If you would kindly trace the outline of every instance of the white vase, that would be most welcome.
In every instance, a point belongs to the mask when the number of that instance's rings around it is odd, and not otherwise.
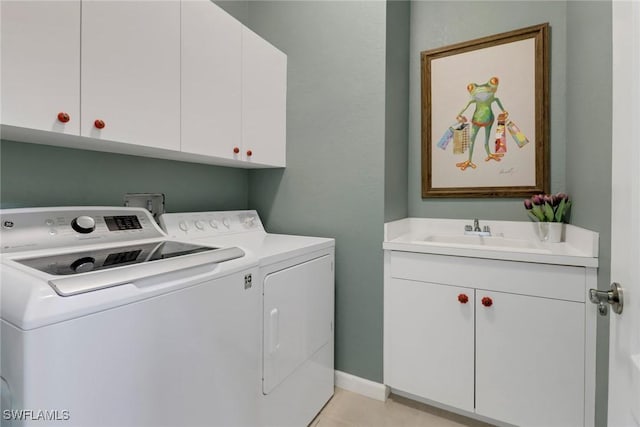
[[[549,236],[549,223],[547,222],[538,222],[537,224],[538,236],[540,240],[540,241],[545,242],[548,240]]]
[[[548,243],[557,243],[562,242],[564,223],[558,222],[552,222],[548,224]]]

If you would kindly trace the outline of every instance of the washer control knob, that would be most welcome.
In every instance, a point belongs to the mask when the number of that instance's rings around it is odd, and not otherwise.
[[[204,223],[200,220],[195,220],[194,223],[195,227],[200,230],[203,230],[204,228]]]
[[[189,227],[186,221],[180,221],[178,225],[181,230],[185,232],[187,232],[189,228]]]
[[[88,272],[93,270],[95,266],[95,259],[92,257],[84,257],[74,261],[70,266],[73,271],[77,273],[83,273]]]
[[[77,232],[83,234],[87,234],[93,232],[95,229],[95,221],[92,217],[83,215],[73,219],[71,223],[71,227]]]
[[[222,222],[225,227],[229,229],[230,227],[230,223],[229,219],[225,217],[225,218],[222,219]]]
[[[211,219],[209,222],[210,227],[216,229],[218,229],[218,225],[216,220],[215,219]]]

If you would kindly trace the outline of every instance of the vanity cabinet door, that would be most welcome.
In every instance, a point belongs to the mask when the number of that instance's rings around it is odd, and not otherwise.
[[[384,383],[393,388],[438,402],[472,412],[474,408],[474,289],[398,279],[391,279],[385,283],[384,331],[385,349],[384,365]]]
[[[182,109],[181,114],[181,151],[190,153],[239,160],[243,158],[241,137],[242,91],[242,24],[209,0],[182,1],[182,53],[181,96]]]
[[[96,1],[82,0],[81,93],[82,116],[81,136],[164,149],[179,150],[180,146],[180,0],[157,1]]]
[[[1,12],[1,84],[2,92],[1,101],[2,123],[23,128],[35,129],[78,136],[80,128],[80,0],[46,1],[3,0],[0,4]]]
[[[519,426],[584,426],[585,326],[584,304],[561,300],[478,290],[476,297],[476,413]]]

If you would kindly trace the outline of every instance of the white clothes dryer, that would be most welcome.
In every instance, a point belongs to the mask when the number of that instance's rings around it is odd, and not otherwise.
[[[0,210],[1,344],[2,424],[26,426],[58,425],[83,427],[104,426],[254,426],[259,423],[261,382],[255,379],[261,372],[260,343],[261,335],[255,324],[260,321],[261,290],[250,279],[258,275],[258,260],[236,247],[217,247],[169,240],[147,210],[136,208],[65,207]]]
[[[236,246],[259,259],[259,283],[262,295],[262,322],[258,325],[262,332],[262,355],[261,426],[292,426],[299,427],[308,425],[331,397],[334,391],[334,239],[266,233],[256,211],[238,211],[163,214],[160,218],[160,224],[170,237],[183,240],[188,239],[194,243],[218,246]]]

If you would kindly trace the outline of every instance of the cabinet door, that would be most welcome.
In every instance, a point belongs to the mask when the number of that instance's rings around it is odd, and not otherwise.
[[[81,89],[82,117],[81,132],[83,136],[160,148],[179,150],[180,142],[180,0],[154,1],[99,1],[83,0],[82,5],[82,64]],[[96,119],[103,121],[104,127],[100,130],[95,124]]]
[[[385,356],[384,383],[393,388],[448,405],[472,412],[474,408],[474,290],[465,288],[398,279],[390,279],[385,286],[384,311],[385,317],[384,338]],[[468,302],[462,303],[458,299],[461,294],[467,295]]]
[[[521,426],[583,426],[585,358],[584,339],[584,304],[567,301],[476,290],[476,413]],[[483,306],[483,298],[490,298],[491,306]]]
[[[50,1],[8,1],[4,0],[0,2],[1,12],[1,103],[2,123],[15,126],[78,135],[80,128],[80,0]],[[59,113],[67,114],[68,120],[63,116],[58,120]]]
[[[242,99],[243,155],[247,161],[259,164],[284,167],[286,158],[286,100],[287,78],[287,56],[247,28],[243,26],[242,41],[242,73],[243,91]]]
[[[182,128],[181,150],[185,152],[232,159],[242,159],[241,121],[242,113],[242,25],[220,8],[209,0],[182,1],[182,91],[181,96],[182,110],[181,114]]]

